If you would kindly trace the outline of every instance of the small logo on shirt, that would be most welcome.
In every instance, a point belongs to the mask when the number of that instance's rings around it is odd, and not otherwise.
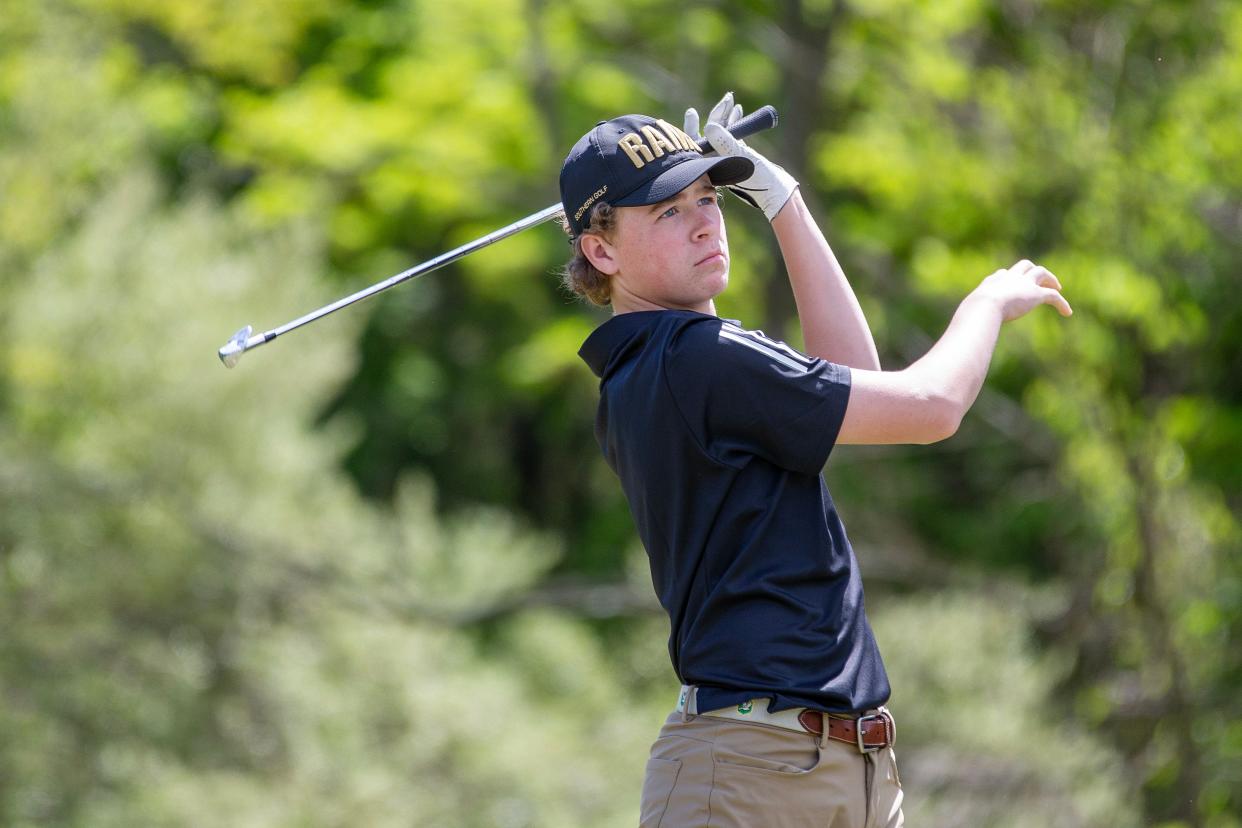
[[[752,712],[753,708],[753,701],[748,701],[738,705],[737,709],[740,714],[746,715]]]

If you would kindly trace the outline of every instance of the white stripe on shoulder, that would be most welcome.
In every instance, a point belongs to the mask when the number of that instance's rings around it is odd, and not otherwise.
[[[813,367],[818,360],[792,348],[785,343],[768,337],[761,331],[753,331],[730,324],[725,324],[725,328],[735,333],[749,337],[779,351],[809,367]]]
[[[722,327],[720,337],[736,342],[762,354],[774,361],[801,373],[806,373],[810,370],[809,366],[789,357],[759,341]]]
[[[764,342],[809,366],[815,364],[815,359],[789,346],[784,342],[767,337],[762,331],[752,332],[757,337]]]

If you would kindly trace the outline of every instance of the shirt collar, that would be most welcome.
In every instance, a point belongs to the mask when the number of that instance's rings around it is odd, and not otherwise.
[[[622,354],[632,348],[645,344],[656,321],[672,314],[700,317],[705,315],[691,311],[669,310],[650,310],[629,312],[615,315],[600,325],[584,342],[578,353],[598,378],[605,378],[610,366]]]

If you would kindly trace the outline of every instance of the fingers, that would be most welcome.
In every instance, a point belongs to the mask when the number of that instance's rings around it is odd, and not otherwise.
[[[1062,294],[1062,284],[1057,276],[1046,268],[1023,258],[1010,267],[995,273],[989,277],[1003,293],[1015,291],[1014,295],[1025,293],[1029,301],[1032,296],[1037,296],[1040,303],[1053,306],[1062,316],[1068,317],[1073,314],[1073,309]],[[1012,281],[1015,277],[1020,277],[1020,281],[1034,285],[1035,294],[1030,294],[1027,289]],[[1022,316],[1032,307],[1028,304],[1025,309],[1016,315]]]
[[[725,123],[726,127],[730,128],[739,121],[741,120],[743,114],[743,110],[740,104],[734,104]]]
[[[685,111],[683,131],[692,137],[697,139],[703,136],[699,130],[700,125],[699,116],[695,108],[691,107]]]
[[[1025,259],[1010,269],[1032,279],[1041,290],[1040,294],[1042,302],[1053,306],[1064,317],[1072,316],[1073,310],[1061,292],[1062,286],[1058,278],[1050,271]]]
[[[721,156],[736,156],[745,154],[739,141],[732,135],[719,122],[709,121],[705,128],[707,139],[717,154]]]
[[[727,124],[727,118],[734,106],[733,92],[726,92],[722,98],[712,109],[709,114],[708,119],[709,123]]]
[[[1029,272],[1034,278],[1037,285],[1060,291],[1062,288],[1058,278],[1052,273],[1042,266],[1038,266]]]
[[[1049,288],[1043,288],[1043,302],[1054,307],[1062,316],[1067,317],[1072,316],[1073,311],[1068,302],[1061,293],[1057,290]]]
[[[1036,265],[1028,259],[1024,259],[1007,269],[1011,273],[1017,275],[1024,275],[1034,280],[1037,286],[1061,290],[1062,286],[1059,280],[1053,273],[1042,266]]]

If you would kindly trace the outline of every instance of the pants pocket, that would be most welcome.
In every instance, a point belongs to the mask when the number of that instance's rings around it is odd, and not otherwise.
[[[640,828],[659,828],[666,811],[681,768],[681,760],[653,758],[648,759],[642,792],[641,805]]]
[[[818,743],[810,735],[759,725],[729,723],[720,729],[713,746],[713,758],[717,767],[724,766],[798,777],[815,769],[819,761]]]

